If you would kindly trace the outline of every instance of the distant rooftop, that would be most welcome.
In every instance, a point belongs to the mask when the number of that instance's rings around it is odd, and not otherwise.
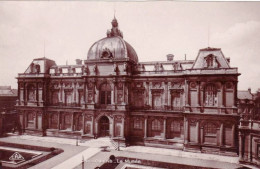
[[[0,86],[0,96],[17,96],[17,89],[11,89],[11,86]]]
[[[244,100],[245,99],[252,100],[253,99],[253,95],[249,92],[251,91],[246,90],[244,91],[238,91],[238,97],[237,95],[238,99]]]

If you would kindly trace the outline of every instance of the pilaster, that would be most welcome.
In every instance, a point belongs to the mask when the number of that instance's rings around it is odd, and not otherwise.
[[[74,131],[74,115],[75,115],[73,111],[71,121],[71,131]]]
[[[167,123],[167,117],[164,117],[163,120],[163,139],[166,139],[167,137],[167,133],[166,129]]]
[[[145,116],[144,119],[144,138],[147,138],[147,118],[149,117]]]
[[[189,131],[188,129],[189,125],[188,127],[189,123],[188,125],[188,120],[186,116],[184,116],[184,144],[187,144],[189,141],[189,132],[188,134]]]
[[[200,143],[200,123],[198,120],[196,123],[196,130],[197,134],[196,137],[197,135],[197,140],[196,140],[199,145]]]
[[[223,123],[221,123],[220,128],[220,139],[219,137],[220,141],[219,139],[220,145],[221,147],[224,146],[224,141],[223,143],[224,139],[224,132]]]
[[[239,161],[244,161],[243,153],[244,151],[244,134],[243,133],[239,133]]]

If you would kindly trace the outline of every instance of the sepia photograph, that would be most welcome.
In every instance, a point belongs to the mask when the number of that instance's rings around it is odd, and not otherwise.
[[[159,1],[154,0],[74,1],[4,1],[0,0],[0,169],[172,169],[260,169],[260,6],[260,2],[232,1]]]

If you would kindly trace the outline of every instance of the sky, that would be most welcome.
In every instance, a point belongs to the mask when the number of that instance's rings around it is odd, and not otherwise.
[[[55,60],[58,65],[71,64],[75,64],[75,59],[87,59],[87,53],[92,44],[102,38],[106,37],[106,31],[111,28],[111,22],[114,16],[114,12],[119,24],[119,28],[123,33],[124,39],[133,46],[137,53],[139,61],[166,61],[166,54],[174,54],[176,60],[180,60],[184,59],[185,53],[188,60],[195,60],[199,50],[208,46],[212,47],[221,48],[225,56],[231,58],[231,67],[237,67],[240,74],[238,86],[238,90],[246,90],[250,87],[254,93],[260,86],[260,71],[259,67],[260,59],[260,2],[180,2],[166,1],[132,2],[62,1],[42,1],[38,2],[26,1],[21,2],[15,1],[0,1],[0,85],[10,85],[14,88],[17,88],[17,75],[24,72],[34,58],[39,58],[44,56],[50,59]]]

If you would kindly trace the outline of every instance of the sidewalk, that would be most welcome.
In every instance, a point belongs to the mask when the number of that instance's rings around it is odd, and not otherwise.
[[[67,160],[60,164],[52,168],[53,169],[60,169],[73,168],[79,165],[80,163],[81,165],[82,159],[88,159],[90,158],[97,153],[101,151],[100,150],[99,148],[89,148],[87,149],[82,152],[81,152]]]

